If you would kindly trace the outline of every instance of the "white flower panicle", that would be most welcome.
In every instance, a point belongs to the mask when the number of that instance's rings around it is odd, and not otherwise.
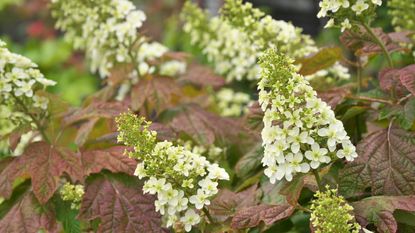
[[[307,173],[311,169],[318,169],[322,164],[327,164],[336,158],[344,158],[349,161],[354,160],[357,156],[355,149],[344,129],[342,122],[336,119],[334,113],[327,104],[317,97],[316,93],[305,78],[295,72],[295,68],[290,60],[284,56],[279,54],[274,50],[270,49],[260,58],[261,70],[261,78],[258,84],[259,94],[259,102],[264,113],[262,134],[263,144],[265,150],[262,163],[265,168],[265,175],[269,177],[271,183],[284,178],[288,181],[291,181],[295,173]]]
[[[341,27],[341,31],[343,31],[352,28],[354,22],[364,22],[369,18],[374,16],[376,8],[382,5],[382,0],[323,0],[319,2],[320,10],[317,15],[318,18],[326,17],[330,18],[326,26],[326,27],[330,27],[337,26]]]
[[[187,2],[182,13],[182,17],[185,23],[184,27],[184,31],[190,35],[191,42],[201,48],[203,53],[207,56],[209,62],[213,63],[215,71],[219,74],[225,76],[228,82],[235,80],[258,80],[260,67],[257,62],[263,51],[270,47],[276,48],[281,52],[293,58],[300,58],[318,51],[314,41],[307,35],[301,34],[302,30],[285,21],[276,20],[257,9],[253,8],[250,3],[243,4],[240,0],[226,0],[220,16],[209,19],[209,15],[194,4]],[[343,77],[348,77],[347,71],[345,74],[343,69],[338,69],[339,64],[331,70],[336,76],[338,72]]]
[[[156,132],[149,130],[148,125],[143,119],[131,114],[123,114],[117,120],[120,134],[118,139],[129,146],[134,146],[135,151],[129,153],[130,157],[137,158],[139,161],[135,174],[140,179],[146,179],[143,188],[143,192],[156,195],[155,207],[158,212],[166,218],[166,227],[170,227],[178,222],[182,224],[186,231],[190,231],[192,227],[200,222],[201,218],[199,213],[203,208],[209,204],[214,195],[218,193],[218,181],[223,180],[229,180],[229,176],[225,170],[216,164],[211,163],[196,150],[190,150],[180,145],[175,145],[170,141],[156,142]],[[142,131],[139,133],[135,132],[138,130]]]
[[[5,46],[6,44],[0,40],[0,103],[3,110],[0,117],[7,119],[11,122],[22,121],[30,121],[30,119],[23,110],[30,110],[42,112],[47,109],[49,100],[45,97],[36,92],[50,86],[57,84],[53,81],[45,78],[42,73],[38,70],[37,65],[27,58],[9,51]]]
[[[241,92],[236,92],[229,88],[222,88],[216,93],[214,97],[214,101],[218,107],[219,115],[227,117],[237,117],[243,114],[248,112],[248,106],[252,101],[249,95],[245,93]]]
[[[147,17],[142,11],[137,9],[133,3],[127,0],[52,0],[52,14],[57,20],[56,27],[65,32],[65,38],[73,44],[76,49],[86,50],[86,56],[89,61],[92,72],[99,72],[102,78],[109,75],[112,68],[121,63],[131,63],[138,66],[135,70],[139,70],[140,74],[135,71],[131,74],[134,77],[154,72],[157,68],[150,64],[153,60],[161,58],[168,50],[165,46],[155,42],[150,43],[146,42],[146,39],[138,34],[138,29],[142,27],[143,23]],[[177,75],[183,67],[176,67],[180,70],[173,70],[175,67],[170,67],[169,74]],[[138,50],[136,46],[140,47]]]

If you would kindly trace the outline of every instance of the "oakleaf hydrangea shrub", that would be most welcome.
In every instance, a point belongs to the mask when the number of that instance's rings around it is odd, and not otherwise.
[[[229,176],[227,172],[217,164],[211,163],[203,156],[195,150],[192,151],[180,145],[176,145],[168,141],[156,142],[157,133],[148,129],[151,123],[131,113],[126,113],[117,118],[118,128],[119,131],[118,140],[128,146],[134,147],[134,151],[128,153],[129,156],[139,160],[135,174],[140,179],[146,179],[143,188],[142,192],[157,195],[157,199],[154,203],[157,211],[161,214],[166,217],[166,227],[172,226],[179,221],[187,232],[191,231],[192,226],[198,224],[201,220],[201,211],[206,212],[205,206],[210,205],[210,201],[218,192],[218,181],[223,180],[229,180]]]
[[[28,123],[32,123],[37,124],[37,121],[42,117],[39,115],[45,115],[48,107],[49,99],[41,95],[40,91],[44,90],[49,86],[55,85],[54,81],[45,78],[43,74],[38,70],[37,65],[27,58],[18,54],[13,53],[6,48],[6,44],[0,40],[0,106],[1,110],[0,119],[7,119],[5,125],[1,124],[2,130],[8,128],[10,129],[21,124]],[[39,127],[39,125],[35,125],[35,127]]]
[[[343,197],[338,195],[337,189],[331,189],[328,185],[325,191],[317,191],[314,196],[316,198],[312,201],[311,208],[311,223],[315,233],[324,233],[328,232],[339,233],[360,233],[361,227],[356,221],[353,215],[352,216],[353,207],[349,205]]]
[[[272,17],[253,7],[251,3],[243,3],[239,0],[227,0],[224,4],[220,16],[209,18],[209,15],[194,4],[187,1],[182,12],[182,17],[185,23],[184,27],[184,31],[190,35],[191,42],[201,48],[208,59],[214,66],[214,68],[217,73],[225,76],[228,82],[235,80],[258,80],[260,67],[257,62],[262,53],[269,47],[278,49],[278,51],[294,59],[301,58],[319,50],[310,36],[302,34],[302,29],[294,26],[288,22],[273,19]],[[312,78],[316,76],[326,76],[330,75],[337,78],[345,79],[349,78],[348,69],[338,63],[332,67],[310,76],[307,78]]]
[[[317,97],[316,93],[305,78],[295,72],[296,69],[291,60],[284,55],[279,54],[271,48],[260,58],[261,72],[261,78],[258,84],[259,94],[259,102],[264,112],[262,138],[265,149],[262,163],[266,168],[264,172],[270,178],[271,184],[285,177],[286,180],[291,181],[294,173],[307,173],[310,169],[317,169],[322,165],[327,164],[337,158],[344,158],[349,161],[353,161],[357,156],[355,148],[345,130],[341,121],[336,119],[335,114],[327,104]]]
[[[159,67],[154,65],[155,60],[159,60],[168,52],[168,48],[161,44],[156,42],[149,42],[144,36],[139,34],[137,30],[142,27],[143,23],[146,19],[146,14],[142,11],[137,9],[133,3],[127,0],[76,0],[72,1],[60,0],[53,0],[51,5],[52,9],[52,14],[57,20],[56,27],[65,32],[65,38],[73,44],[76,49],[85,50],[92,72],[98,72],[103,77],[107,77],[112,69],[118,64],[131,64],[135,67],[130,75],[132,79],[148,74],[157,72],[163,75],[174,76],[185,71],[186,64],[182,61],[168,60],[160,65]]]

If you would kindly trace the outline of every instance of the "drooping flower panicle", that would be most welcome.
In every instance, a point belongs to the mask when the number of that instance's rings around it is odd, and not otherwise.
[[[210,204],[210,200],[218,191],[218,180],[228,180],[229,176],[224,169],[220,168],[217,164],[212,164],[204,157],[195,151],[191,151],[180,145],[175,145],[170,141],[156,142],[156,132],[149,130],[149,123],[144,120],[130,113],[126,113],[121,115],[117,120],[119,131],[118,141],[126,143],[124,144],[134,147],[134,151],[128,153],[130,157],[135,158],[139,160],[135,174],[141,179],[146,179],[143,188],[144,193],[157,195],[157,199],[155,203],[156,210],[166,218],[166,226],[169,227],[179,222],[183,225],[186,231],[190,231],[193,225],[198,224],[201,219],[199,213],[201,209]]]
[[[356,221],[354,216],[352,215],[353,207],[349,205],[343,197],[338,195],[337,189],[329,189],[329,187],[326,187],[327,190],[323,192],[318,191],[315,195],[315,199],[313,200],[310,208],[312,212],[311,215],[311,223],[315,233],[326,233],[330,232],[343,233],[356,233],[360,232],[361,227]]]
[[[5,119],[12,124],[17,125],[26,122],[31,122],[31,118],[26,114],[35,114],[35,112],[45,113],[49,102],[48,98],[40,95],[37,91],[44,90],[46,87],[55,85],[54,81],[45,78],[43,74],[39,70],[36,64],[29,59],[20,55],[10,52],[5,46],[6,44],[0,40],[0,98],[1,110],[0,118]],[[4,127],[10,128],[10,123],[9,125]]]
[[[189,1],[185,5],[182,12],[182,17],[185,23],[184,27],[184,31],[190,35],[191,42],[201,48],[203,53],[205,54],[217,73],[225,76],[228,82],[245,79],[250,80],[257,80],[259,77],[259,67],[257,63],[258,59],[265,50],[270,47],[274,48],[292,58],[301,58],[319,50],[310,36],[302,34],[302,30],[285,21],[275,20],[270,16],[255,8],[249,3],[244,3],[240,0],[227,0],[222,8],[220,16],[209,18],[208,14]],[[347,69],[337,63],[332,67],[327,69],[325,73],[318,73],[325,76],[330,75],[341,78],[348,77]]]
[[[357,155],[354,147],[344,129],[342,122],[336,119],[334,113],[327,104],[317,97],[316,93],[305,78],[295,72],[295,68],[290,59],[283,55],[278,54],[275,50],[270,49],[260,58],[261,70],[261,78],[258,84],[259,94],[259,102],[264,113],[262,136],[265,152],[261,163],[266,167],[265,173],[270,179],[271,183],[284,178],[290,182],[294,174],[299,172],[306,173],[311,169],[317,169],[323,164],[327,164],[336,158],[345,158],[351,162]]]
[[[159,68],[151,64],[154,60],[159,59],[169,50],[158,42],[147,42],[145,38],[137,32],[142,26],[147,16],[140,10],[136,9],[135,5],[128,0],[52,0],[52,14],[57,20],[56,27],[65,32],[65,38],[73,44],[76,49],[85,50],[92,72],[98,72],[103,77],[107,77],[112,69],[118,64],[123,63],[133,64],[136,67],[130,76],[135,79],[138,75],[142,75],[154,73]],[[175,63],[163,68],[165,72],[172,76],[182,72],[184,63],[179,64]]]

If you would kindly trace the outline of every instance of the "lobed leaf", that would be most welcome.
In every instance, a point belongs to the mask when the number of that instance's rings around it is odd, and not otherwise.
[[[342,59],[342,51],[340,47],[326,47],[328,48],[323,48],[318,51],[317,53],[313,54],[312,55],[302,59],[299,59],[297,62],[301,64],[301,68],[299,72],[302,75],[307,76],[305,75],[310,75],[315,73],[318,71],[329,68],[335,64],[338,61]]]
[[[396,233],[398,229],[398,225],[393,215],[394,210],[415,211],[415,196],[377,196],[375,197],[370,197],[357,202],[352,203],[354,210],[357,219],[361,224],[364,228],[369,223],[374,223],[377,227],[379,233]]]
[[[239,229],[249,228],[257,226],[263,221],[266,225],[270,225],[277,221],[291,216],[295,209],[291,205],[285,204],[281,204],[279,205],[260,205],[258,206],[245,208],[237,212],[233,218],[231,224],[232,228]]]
[[[225,83],[225,79],[222,77],[215,74],[211,68],[196,63],[192,63],[187,69],[187,72],[178,80],[180,81],[184,81],[202,87],[209,87],[217,88],[221,87],[226,84]]]
[[[155,212],[154,205],[155,197],[148,195],[144,195],[137,179],[130,177],[120,177],[105,175],[95,178],[91,183],[87,184],[85,194],[81,205],[79,217],[81,220],[90,221],[98,219],[100,220],[98,231],[103,233],[107,232],[132,233],[136,232],[141,233],[158,233],[167,231],[161,227],[161,219],[159,214]]]
[[[359,156],[355,161],[348,164],[340,172],[339,188],[341,193],[347,197],[364,194],[366,188],[371,188],[372,195],[410,195],[415,194],[415,133],[392,127],[389,129],[381,130],[373,133],[368,136],[358,144],[357,149]]]

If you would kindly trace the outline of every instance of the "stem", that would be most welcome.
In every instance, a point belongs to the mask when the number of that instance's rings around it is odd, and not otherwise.
[[[366,30],[373,38],[381,48],[387,59],[389,65],[392,69],[394,66],[394,65],[389,52],[386,47],[382,40],[377,36],[376,35],[373,31],[367,24],[363,23],[362,24],[363,26]]]
[[[359,100],[371,102],[375,102],[384,103],[389,105],[393,105],[394,104],[393,102],[388,100],[375,98],[363,96],[353,96],[349,95],[351,96],[346,96],[347,99]]]
[[[362,67],[360,57],[357,57],[358,61],[357,60],[358,65],[357,70],[357,94],[360,94],[361,90],[362,82]]]
[[[297,204],[296,207],[298,209],[308,213],[309,213],[313,212],[309,209],[300,205],[301,204]]]
[[[40,122],[29,110],[23,102],[12,93],[11,95],[15,100],[17,104],[21,106],[23,110],[32,120],[35,125],[36,125],[37,129],[45,141],[49,143],[50,145],[50,141],[46,134],[44,130],[44,128]]]
[[[313,169],[313,173],[315,177],[319,190],[322,191],[324,190],[324,187],[323,187],[321,179],[319,174],[318,171]]]
[[[206,207],[203,207],[202,210],[204,214],[205,214],[208,219],[210,223],[210,224],[214,223],[213,219],[210,214],[208,210],[207,211]]]

